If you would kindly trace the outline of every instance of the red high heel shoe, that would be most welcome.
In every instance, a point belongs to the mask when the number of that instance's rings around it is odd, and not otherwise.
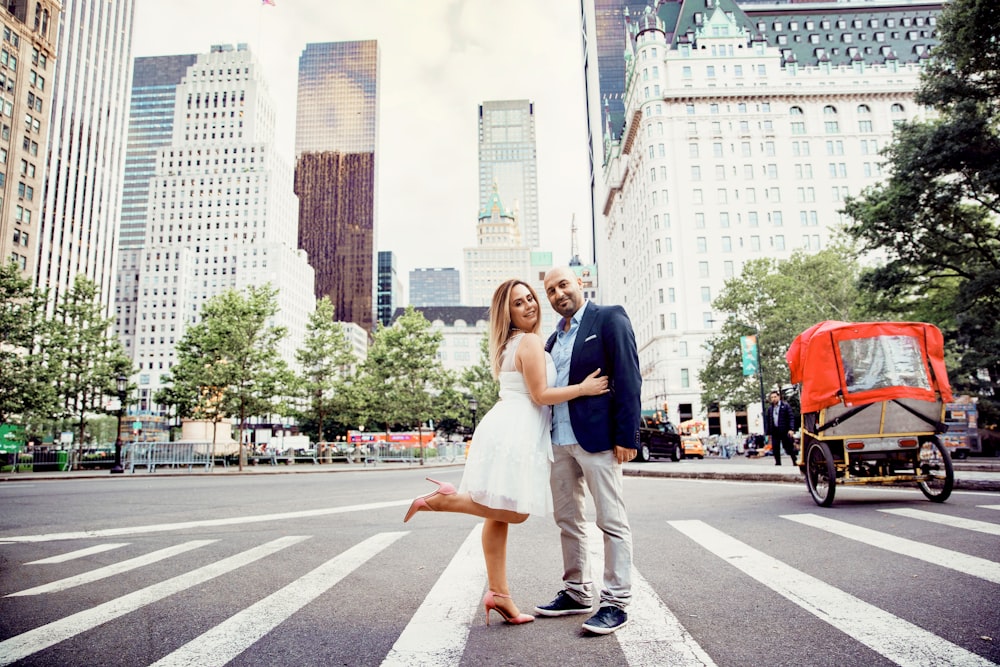
[[[423,508],[425,508],[431,511],[436,511],[426,501],[436,495],[452,495],[456,493],[456,489],[452,484],[439,482],[428,477],[427,480],[438,485],[437,489],[431,493],[415,498],[411,504],[404,518],[404,523],[409,521],[416,512]]]
[[[483,604],[485,609],[486,621],[486,625],[489,625],[490,617],[490,611],[497,611],[507,624],[521,624],[533,622],[535,617],[527,614],[521,613],[516,616],[511,616],[502,608],[496,605],[495,597],[511,599],[511,596],[488,590],[483,599]]]

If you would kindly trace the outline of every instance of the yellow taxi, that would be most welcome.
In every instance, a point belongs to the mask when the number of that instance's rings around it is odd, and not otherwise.
[[[691,435],[682,435],[681,439],[682,455],[683,458],[692,458],[696,457],[703,460],[705,456],[705,449],[703,443],[697,436]]]

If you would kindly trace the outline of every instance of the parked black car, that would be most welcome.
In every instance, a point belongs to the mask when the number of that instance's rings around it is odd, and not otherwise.
[[[680,460],[683,456],[680,436],[673,424],[669,422],[659,422],[651,418],[644,418],[640,430],[640,445],[636,460],[643,462],[649,461],[654,457],[668,457],[674,461]]]

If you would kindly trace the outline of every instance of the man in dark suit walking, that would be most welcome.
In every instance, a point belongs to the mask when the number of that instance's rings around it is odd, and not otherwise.
[[[595,634],[610,634],[628,623],[626,609],[631,599],[632,538],[623,497],[622,465],[636,456],[639,440],[641,379],[633,329],[622,306],[600,307],[584,299],[582,282],[568,266],[549,270],[544,279],[545,292],[552,306],[563,318],[545,346],[554,359],[557,372],[556,387],[577,383],[598,368],[609,378],[609,393],[598,396],[586,396],[553,406],[552,421],[553,458],[551,480],[555,521],[560,529],[564,569],[563,588],[552,602],[535,607],[536,614],[548,616],[591,613],[595,596],[590,575],[584,506],[586,484],[595,503],[597,524],[604,536],[605,564],[599,609],[582,626]]]
[[[793,438],[793,421],[791,408],[789,404],[781,399],[778,391],[772,391],[769,396],[769,405],[765,422],[766,431],[771,437],[772,452],[775,460],[775,465],[781,465],[781,451],[783,447],[795,465],[796,453]]]

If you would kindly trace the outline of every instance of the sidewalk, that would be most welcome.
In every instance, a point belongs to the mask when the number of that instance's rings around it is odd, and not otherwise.
[[[0,482],[82,479],[148,479],[156,477],[196,476],[229,477],[239,475],[302,474],[358,472],[372,472],[409,469],[431,469],[445,467],[459,467],[465,464],[463,458],[455,461],[429,461],[424,465],[408,463],[379,463],[375,465],[355,463],[297,463],[293,465],[247,465],[241,473],[236,466],[225,467],[217,466],[209,470],[197,466],[191,469],[159,467],[152,473],[140,468],[136,472],[113,475],[107,470],[91,470],[60,472],[34,472],[0,473]],[[644,463],[631,462],[624,466],[624,475],[631,476],[670,477],[694,479],[716,479],[794,483],[805,485],[802,473],[784,456],[782,466],[775,466],[772,457],[752,458],[739,456],[729,459],[711,457],[704,459],[686,459],[676,462],[660,459]],[[955,490],[970,490],[1000,492],[1000,458],[973,458],[955,461]]]

